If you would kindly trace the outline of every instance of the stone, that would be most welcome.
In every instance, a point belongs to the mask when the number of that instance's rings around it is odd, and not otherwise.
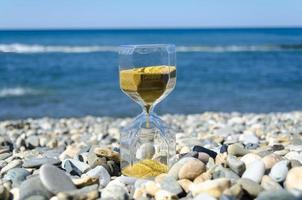
[[[291,168],[298,167],[302,166],[302,162],[301,164],[298,160],[290,160],[290,164]]]
[[[261,186],[266,190],[277,190],[282,189],[282,186],[278,183],[273,180],[275,179],[273,179],[269,176],[268,175],[264,175],[261,182]]]
[[[206,153],[207,154],[211,157],[215,159],[215,158],[217,155],[217,153],[216,152],[209,149],[205,148],[201,146],[196,145],[196,146],[193,147],[193,151]]]
[[[118,163],[119,159],[119,153],[116,152],[111,150],[112,149],[100,147],[98,147],[94,149],[94,153],[99,156],[102,157],[108,158],[108,159],[117,161]]]
[[[72,175],[76,175],[80,176],[84,173],[88,171],[90,168],[91,167],[87,164],[78,160],[74,159],[65,159],[62,163],[62,168],[65,169],[66,172]]]
[[[160,187],[155,183],[157,182],[152,181],[148,181],[144,183],[144,188],[146,193],[152,196],[155,196],[158,190],[160,190]]]
[[[288,171],[287,176],[284,184],[287,190],[294,189],[302,190],[302,167],[295,167]]]
[[[247,131],[245,132],[241,135],[240,134],[239,141],[241,141],[245,146],[249,145],[253,145],[257,147],[258,146],[259,140],[257,136],[251,132]]]
[[[123,185],[117,184],[108,184],[103,190],[101,193],[101,199],[108,200],[127,200],[129,199],[129,195],[127,190]]]
[[[277,182],[283,182],[285,179],[287,175],[289,168],[289,164],[291,163],[287,160],[283,160],[278,162],[271,168],[271,170],[269,174],[270,177]]]
[[[231,187],[227,189],[223,192],[223,196],[228,197],[232,197],[238,199],[240,199],[243,195],[244,192],[241,184],[235,183],[237,184],[232,185]]]
[[[12,157],[12,153],[8,152],[4,152],[6,153],[1,153],[0,156],[0,160],[4,160],[10,157],[11,155]]]
[[[204,182],[196,184],[195,183],[190,186],[190,188],[189,188],[193,195],[194,196],[196,196],[200,194],[205,193],[217,198],[220,197],[224,190],[228,189],[230,186],[230,182],[228,179],[224,178],[219,178],[221,179],[209,180],[208,180]]]
[[[143,159],[152,159],[152,158],[155,153],[155,148],[153,144],[151,143],[145,143],[143,144],[137,149],[136,154],[136,158],[140,160]]]
[[[160,190],[156,193],[155,198],[155,200],[176,200],[178,199],[176,195],[173,194],[168,191],[164,190]]]
[[[185,163],[180,169],[178,173],[178,178],[181,179],[186,179],[193,180],[202,173],[205,172],[206,168],[204,163],[197,159],[193,159]]]
[[[208,170],[208,171],[203,173],[194,179],[194,183],[199,183],[203,182],[207,180],[210,180],[212,177],[212,170]]]
[[[221,166],[226,167],[227,165],[227,155],[228,157],[227,153],[222,153],[224,154],[219,153],[216,157],[215,160],[215,164],[218,165],[223,165]]]
[[[10,169],[6,174],[3,179],[6,180],[8,180],[12,181],[14,187],[15,186],[19,186],[21,183],[22,182],[26,179],[26,177],[30,175],[30,174],[26,169],[22,168],[12,168],[14,169]]]
[[[105,187],[110,181],[111,178],[109,173],[108,172],[105,168],[101,166],[98,166],[93,169],[89,170],[87,173],[82,176],[85,176],[94,177],[99,179],[99,183],[101,187]]]
[[[243,145],[239,143],[237,143],[229,145],[228,150],[228,154],[236,156],[242,156],[246,155],[249,151],[245,149]]]
[[[265,172],[265,167],[264,163],[260,160],[256,160],[256,161],[248,166],[245,172],[243,173],[242,178],[246,178],[254,181],[259,184]]]
[[[182,179],[177,181],[184,191],[187,193],[189,192],[189,188],[192,183],[193,185],[192,181],[191,181],[187,179]]]
[[[280,190],[268,191],[264,191],[260,193],[256,200],[297,200],[300,198],[296,198],[294,195],[287,191],[283,189],[278,189]]]
[[[228,146],[227,144],[223,144],[220,148],[220,153],[224,153],[227,152]]]
[[[10,193],[8,189],[2,185],[0,185],[0,199],[3,200],[9,200],[10,198]]]
[[[72,179],[72,183],[73,182],[75,186],[80,187],[80,188],[84,186],[92,185],[98,182],[98,178],[93,177],[89,177],[87,176],[85,177]]]
[[[35,195],[31,196],[25,199],[28,200],[47,200],[47,198],[43,196],[39,195]]]
[[[52,165],[48,164],[45,164],[41,166],[39,175],[40,177],[40,179],[44,187],[53,194],[56,194],[60,192],[63,192],[71,190],[75,190],[76,188],[73,183],[71,179],[65,173],[65,172]]]
[[[199,152],[197,158],[201,161],[206,164],[208,161],[210,156],[206,153],[202,152]]]
[[[180,186],[174,177],[170,176],[167,176],[163,178],[159,183],[161,189],[164,190],[165,190],[171,193],[172,194],[177,195],[181,195],[179,194],[183,193],[182,187]]]
[[[33,149],[37,147],[38,147],[40,142],[39,141],[39,137],[35,135],[31,135],[33,136],[28,136],[30,137],[26,138],[25,143],[27,148],[29,149]]]
[[[20,199],[25,199],[31,196],[38,195],[42,196],[48,199],[53,195],[43,186],[43,185],[38,176],[37,176],[30,178],[24,181],[20,186]]]
[[[105,165],[106,163],[106,158],[102,158],[98,157],[92,150],[89,153],[88,151],[87,157],[87,161],[90,167],[93,168],[99,165]]]
[[[191,160],[194,160],[195,158],[190,157],[187,157],[183,158],[178,161],[173,165],[172,166],[169,171],[168,174],[169,176],[173,176],[176,179],[178,179],[178,174],[181,167],[187,162]]]
[[[228,155],[227,158],[227,164],[233,172],[234,171],[237,175],[241,176],[245,170],[246,169],[245,165],[243,161],[239,160],[234,156],[230,155]]]
[[[273,153],[271,154],[270,154],[262,158],[263,163],[265,164],[265,168],[266,170],[270,170],[276,163],[283,159],[281,156]]]
[[[246,168],[252,163],[253,163],[258,160],[261,160],[261,157],[258,155],[253,153],[249,153],[247,154],[242,157],[241,158],[240,160],[245,163]]]
[[[242,178],[244,179],[239,179],[237,183],[241,185],[244,190],[251,196],[253,197],[257,197],[258,194],[263,191],[263,188],[256,182],[249,179],[248,179]]]
[[[201,193],[203,194],[200,194],[193,198],[195,199],[192,200],[216,200],[216,198],[206,193]]]
[[[67,191],[65,192],[61,192],[56,195],[59,197],[59,200],[61,196],[64,196],[64,198],[69,199],[77,199],[94,200],[98,198],[99,197],[98,186],[99,185],[95,184],[93,185],[87,186],[79,189]]]
[[[221,166],[218,166],[214,169],[213,176],[214,179],[221,178],[226,178],[232,181],[232,182],[240,178],[236,173],[231,170],[227,168],[225,168],[220,165]]]
[[[1,175],[4,174],[11,169],[19,167],[22,165],[22,161],[18,159],[17,159],[15,160],[14,160],[10,162],[5,166],[1,169],[0,173]]]
[[[114,161],[110,160],[108,161],[107,161],[106,165],[102,165],[109,173],[112,176],[119,176],[121,174],[120,170],[121,172],[119,164],[118,164]]]
[[[34,158],[28,159],[23,162],[23,167],[28,168],[38,168],[44,164],[46,164],[57,165],[61,163],[62,162],[58,159],[43,157],[45,158]]]
[[[62,160],[63,160],[67,158],[74,158],[80,151],[80,149],[74,144],[72,145],[67,146],[67,147],[64,152],[61,153],[59,157],[61,161]]]

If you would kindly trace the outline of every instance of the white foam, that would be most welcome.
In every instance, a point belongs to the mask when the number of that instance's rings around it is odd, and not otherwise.
[[[40,45],[36,44],[32,45],[26,44],[15,43],[13,44],[0,44],[0,52],[9,53],[80,53],[103,52],[117,52],[118,47],[114,46],[106,46],[98,45],[82,46],[52,45]],[[302,50],[302,48],[295,48],[295,46],[291,47],[287,47],[280,45],[227,45],[223,46],[220,45],[216,46],[177,46],[177,52],[206,52],[210,53],[237,52],[255,52],[260,51],[264,52],[277,51],[293,51]]]
[[[37,91],[33,89],[29,88],[15,87],[13,88],[4,88],[0,89],[0,98],[6,97],[19,96],[32,95],[37,94]]]

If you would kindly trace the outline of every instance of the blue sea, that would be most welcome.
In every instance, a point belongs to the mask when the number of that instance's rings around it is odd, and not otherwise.
[[[116,52],[116,47],[123,44],[171,43],[177,45],[177,83],[174,91],[155,108],[159,114],[170,113],[177,113],[190,114],[208,111],[229,112],[252,112],[257,113],[282,112],[302,110],[302,29],[295,28],[279,29],[274,29],[200,29],[188,30],[184,29],[168,30],[80,30],[0,31],[0,119],[15,119],[31,117],[76,117],[90,115],[119,117],[134,116],[141,112],[140,107],[120,91],[118,79],[118,56]]]

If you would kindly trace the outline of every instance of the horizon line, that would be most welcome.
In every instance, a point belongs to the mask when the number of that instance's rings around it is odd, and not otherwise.
[[[74,31],[87,30],[96,31],[101,30],[106,31],[133,30],[209,30],[230,29],[301,29],[302,25],[296,25],[298,26],[292,25],[294,26],[236,26],[230,27],[232,26],[208,27],[65,27],[67,28],[59,27],[50,27],[30,28],[0,28],[0,31]]]

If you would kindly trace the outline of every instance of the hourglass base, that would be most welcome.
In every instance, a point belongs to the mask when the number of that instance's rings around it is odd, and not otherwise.
[[[159,117],[152,113],[149,116],[145,113],[141,113],[133,122],[133,123],[126,127],[121,131],[121,165],[122,173],[127,176],[137,177],[144,178],[153,177],[163,173],[167,172],[168,167],[171,163],[170,160],[175,154],[175,139],[171,133],[168,127]]]

